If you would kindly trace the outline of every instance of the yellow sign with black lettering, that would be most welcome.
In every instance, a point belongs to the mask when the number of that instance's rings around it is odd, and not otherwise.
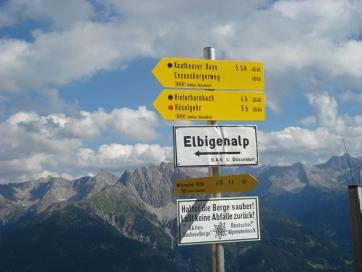
[[[176,195],[187,194],[208,194],[215,193],[238,192],[249,192],[255,188],[259,184],[256,178],[249,174],[241,174],[243,175],[221,176],[216,176],[201,178],[181,179],[177,179],[174,184]]]
[[[153,74],[158,80],[163,87],[170,88],[204,89],[247,90],[264,90],[264,75],[263,64],[260,62],[244,61],[222,60],[190,59],[192,58],[161,58],[159,62],[152,71]]]
[[[155,108],[165,120],[194,120],[205,121],[209,120],[222,121],[265,121],[265,101],[263,92],[241,92],[219,91],[202,91],[180,90],[163,90],[153,103]]]

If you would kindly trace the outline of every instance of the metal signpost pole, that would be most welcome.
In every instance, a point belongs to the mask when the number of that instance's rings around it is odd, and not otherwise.
[[[224,249],[222,243],[217,243],[219,244],[212,244],[212,271],[215,272],[223,272],[225,271],[224,266]],[[214,48],[210,47],[205,47],[203,50],[203,55],[204,59],[216,60],[215,59],[215,52]],[[219,176],[219,167],[215,166],[209,166],[208,169],[208,175],[211,176]],[[221,193],[215,193],[211,195],[211,196],[215,198],[221,198]],[[207,125],[216,125],[216,121],[207,121]]]

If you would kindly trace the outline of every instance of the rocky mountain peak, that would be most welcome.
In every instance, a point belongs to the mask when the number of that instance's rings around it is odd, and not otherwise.
[[[174,200],[174,195],[172,192],[173,184],[172,186],[172,181],[168,175],[164,173],[160,167],[155,165],[149,165],[134,169],[133,171],[127,169],[120,178],[120,182],[126,186],[137,195],[146,203],[154,207],[159,207],[164,206],[169,202]]]
[[[355,157],[349,154],[346,153],[341,156],[333,156],[326,162],[322,164],[321,164],[315,166],[321,169],[329,169],[327,168],[338,170],[348,170],[350,165],[352,170],[362,168],[362,159],[357,157]]]
[[[110,185],[115,184],[118,180],[119,178],[116,176],[104,170],[102,170],[94,177],[97,183],[98,182],[105,183],[105,185]]]

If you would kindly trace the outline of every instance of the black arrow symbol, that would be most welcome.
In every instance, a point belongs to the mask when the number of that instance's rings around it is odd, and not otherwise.
[[[196,151],[198,152],[193,153],[198,156],[203,155],[222,155],[226,154],[224,155],[240,154],[242,152],[204,152]]]

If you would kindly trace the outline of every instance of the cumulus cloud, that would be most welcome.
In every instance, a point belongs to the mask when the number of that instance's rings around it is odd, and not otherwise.
[[[262,60],[265,64],[266,86],[269,92],[270,108],[276,111],[280,110],[278,103],[282,94],[288,94],[298,87],[308,89],[307,83],[317,76],[319,81],[341,85],[341,79],[351,87],[361,87],[362,60],[362,45],[359,39],[362,28],[362,3],[355,1],[259,1],[224,1],[222,6],[218,1],[208,1],[206,6],[203,1],[142,1],[110,0],[97,2],[97,7],[90,1],[77,1],[78,5],[68,9],[71,1],[65,1],[57,7],[56,1],[23,1],[17,0],[15,6],[26,6],[29,14],[40,19],[46,15],[55,22],[60,21],[61,15],[72,17],[68,21],[77,22],[66,28],[38,30],[34,32],[34,40],[0,39],[1,54],[0,59],[0,90],[19,90],[39,88],[52,84],[66,84],[72,81],[90,77],[99,71],[113,69],[138,57],[157,57],[171,55],[190,57],[201,57],[203,47],[212,45],[216,48],[217,56],[234,59]],[[25,2],[38,2],[38,6]]]
[[[293,127],[287,127],[280,131],[264,132],[259,131],[258,136],[262,157],[266,163],[274,163],[278,161],[283,164],[286,164],[299,161],[304,161],[308,157],[310,163],[328,159],[330,156],[344,152],[343,139],[345,140],[349,151],[359,154],[362,150],[362,115],[349,116],[348,114],[342,115],[338,114],[338,104],[335,98],[329,95],[325,92],[319,92],[319,94],[308,94],[307,97],[310,104],[314,110],[313,114],[302,119],[300,123],[311,128]]]
[[[303,22],[307,31],[313,30],[312,34],[318,35],[323,34],[330,37],[343,37],[347,38],[351,36],[347,33],[358,35],[361,28],[360,22],[358,17],[359,11],[355,9],[361,6],[360,3],[353,1],[312,1],[314,0],[299,1],[293,0],[295,1],[276,1],[273,6],[273,10],[285,17],[298,22]]]
[[[145,54],[147,41],[144,46],[140,46],[139,39],[142,37],[132,37],[131,30],[122,31],[119,25],[112,23],[100,23],[86,22],[77,25],[70,29],[48,33],[38,31],[34,34],[35,38],[34,42],[29,42],[12,39],[4,39],[0,40],[0,49],[3,53],[0,57],[0,90],[8,90],[17,91],[37,89],[52,84],[62,85],[72,81],[89,77],[100,71],[115,68],[123,60]]]
[[[82,173],[96,172],[101,168],[113,171],[120,171],[126,168],[135,167],[151,163],[159,163],[163,161],[172,161],[172,148],[155,144],[141,143],[129,144],[109,143],[93,148],[84,145],[84,140],[96,137],[109,130],[120,133],[124,136],[135,138],[149,135],[151,139],[156,132],[157,118],[148,116],[146,108],[141,107],[136,110],[126,108],[116,109],[110,112],[106,112],[102,109],[92,112],[82,112],[76,117],[63,114],[40,115],[34,112],[18,112],[0,124],[0,170],[2,174],[0,181],[19,180],[29,179],[47,174],[57,174],[65,176],[78,176]],[[319,95],[308,95],[308,101],[314,109],[314,115],[309,116],[315,128],[288,127],[280,131],[258,132],[259,148],[261,155],[261,163],[286,164],[310,158],[309,164],[343,151],[342,137],[352,152],[360,151],[362,147],[362,115],[351,116],[338,114],[338,104],[335,99],[322,91]],[[346,132],[344,136],[337,128],[340,122]],[[142,129],[132,130],[132,125],[136,127],[138,121]],[[114,126],[115,123],[124,122],[124,125]],[[129,121],[127,116],[133,116]]]
[[[333,135],[325,128],[318,128],[313,130],[297,127],[289,127],[280,131],[268,132],[269,133],[259,132],[258,137],[261,143],[260,150],[262,152],[277,154],[298,155],[303,155],[316,156],[325,155],[325,150],[329,154],[334,154],[339,153],[340,149],[339,147],[342,142],[342,137],[339,135]]]
[[[155,113],[147,110],[145,106],[137,109],[121,108],[106,113],[102,108],[92,112],[81,111],[78,116],[68,116],[61,114],[40,115],[34,112],[19,112],[12,115],[6,120],[0,123],[0,170],[2,174],[0,181],[7,178],[20,179],[36,177],[43,173],[61,173],[65,175],[76,175],[80,168],[95,172],[100,168],[109,169],[124,169],[121,167],[129,167],[136,166],[151,162],[157,163],[166,160],[170,160],[171,149],[153,145],[139,143],[154,139],[158,135],[156,131],[158,120]],[[134,145],[107,144],[101,145],[97,151],[84,147],[84,141],[88,139],[94,139],[110,132],[116,133],[120,139],[138,143]]]
[[[97,151],[88,148],[80,149],[77,155],[77,161],[80,168],[88,169],[99,168],[114,170],[117,170],[131,167],[135,167],[151,163],[157,164],[164,161],[171,161],[172,157],[172,147],[162,147],[158,145],[140,144],[131,145],[111,144],[109,145],[101,145]]]
[[[320,94],[313,94],[311,93],[307,95],[310,105],[315,109],[316,125],[320,127],[324,127],[329,129],[331,131],[335,131],[342,134],[345,129],[345,123],[342,117],[338,116],[337,103],[334,97],[329,96],[325,91]]]
[[[125,136],[137,139],[143,141],[147,140],[154,139],[158,136],[156,132],[153,128],[158,125],[158,118],[156,114],[152,111],[147,110],[146,107],[139,107],[136,111],[128,108],[116,109],[111,112],[111,118],[110,125],[113,130],[118,133]]]
[[[42,164],[48,159],[46,155],[41,154],[37,154],[37,155],[30,156],[26,158],[17,159],[5,160],[6,161],[0,160],[0,170],[2,174],[2,176],[23,175],[25,174],[34,173],[42,171]]]
[[[68,27],[78,22],[85,21],[94,16],[95,12],[93,7],[90,2],[83,0],[71,1],[73,0],[64,0],[60,1],[54,0],[38,0],[34,1],[18,0],[9,0],[11,1],[6,1],[1,5],[0,14],[0,26],[9,26],[27,20],[37,19],[41,18],[46,20],[52,22],[55,27]]]
[[[64,85],[77,80],[86,80],[99,72],[122,67],[138,57],[160,57],[164,56],[201,57],[203,46],[215,46],[217,58],[255,60],[261,60],[265,66],[265,82],[268,108],[282,115],[282,99],[296,91],[305,93],[314,112],[300,121],[306,128],[295,126],[272,132],[260,132],[260,146],[262,158],[280,157],[281,162],[299,161],[298,154],[328,156],[340,151],[342,132],[346,131],[345,135],[346,141],[354,150],[361,150],[362,116],[339,115],[336,96],[347,90],[341,97],[342,102],[360,101],[357,91],[362,87],[362,41],[362,3],[358,1],[241,1],[225,0],[221,6],[219,1],[165,1],[161,0],[147,1],[120,0],[88,1],[53,1],[40,0],[34,1],[14,0],[0,4],[0,27],[20,24],[30,20],[47,24],[31,30],[31,37],[27,40],[9,36],[0,39],[0,92],[21,92]],[[62,173],[61,167],[76,171],[70,162],[76,161],[76,166],[91,171],[98,165],[108,169],[170,159],[169,149],[145,143],[132,145],[107,143],[93,149],[83,145],[85,139],[94,139],[109,131],[137,142],[153,140],[157,137],[158,120],[154,113],[143,107],[135,109],[122,108],[107,112],[102,109],[92,112],[82,111],[77,115],[53,114],[43,115],[33,112],[18,111],[0,124],[0,168],[9,170],[9,175],[29,176],[44,173]],[[23,164],[23,172],[15,170]],[[323,91],[316,94],[310,89]]]
[[[0,124],[0,133],[2,136],[0,140],[0,157],[7,157],[11,156],[16,157],[22,154],[43,153],[57,153],[66,152],[80,147],[82,140],[99,136],[103,130],[110,130],[116,132],[122,139],[126,138],[134,140],[145,141],[153,139],[157,136],[156,128],[158,124],[158,120],[155,113],[147,110],[145,107],[140,107],[136,110],[125,108],[120,108],[108,113],[101,109],[94,112],[90,112],[82,111],[78,117],[71,117],[64,114],[53,114],[41,116],[34,112],[19,112],[11,116],[4,122]]]
[[[64,133],[65,133],[74,137],[85,138],[93,138],[99,135],[103,129],[107,129],[111,130],[124,137],[134,139],[141,141],[145,141],[155,139],[158,135],[155,130],[155,127],[158,126],[158,117],[153,111],[149,111],[146,107],[141,106],[136,110],[124,108],[115,109],[109,113],[106,113],[103,109],[99,109],[95,112],[91,112],[81,111],[79,117],[77,118],[68,119],[64,125]]]
[[[340,99],[342,103],[362,103],[362,93],[360,93],[352,92],[351,90],[347,90],[340,95]]]
[[[81,143],[79,139],[71,138],[64,138],[57,135],[59,129],[65,121],[65,116],[40,116],[33,112],[20,112],[11,116],[4,122],[0,124],[0,132],[1,136],[0,143],[0,160],[11,160],[19,158],[25,158],[39,154],[57,154],[61,155],[81,146]]]

